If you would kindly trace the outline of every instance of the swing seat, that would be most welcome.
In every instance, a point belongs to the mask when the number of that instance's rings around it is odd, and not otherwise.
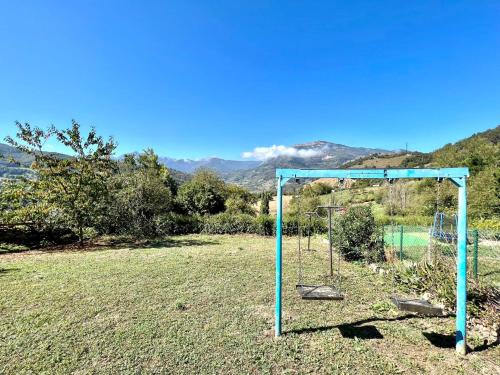
[[[337,289],[330,285],[309,285],[297,284],[296,288],[301,298],[305,300],[343,300],[344,296],[342,292],[338,291]]]
[[[399,310],[404,311],[412,312],[423,315],[432,316],[443,316],[444,314],[443,310],[441,307],[430,304],[428,301],[420,299],[414,299],[404,298],[400,296],[395,295],[391,296],[391,300],[396,306]]]

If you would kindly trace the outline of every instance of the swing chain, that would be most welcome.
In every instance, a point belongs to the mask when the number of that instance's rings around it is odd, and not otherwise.
[[[389,189],[389,200],[390,216],[391,238],[391,250],[392,261],[391,272],[392,276],[391,281],[392,279],[392,295],[394,296],[396,293],[396,275],[395,256],[396,252],[395,248],[394,233],[394,225],[395,227],[394,218],[394,210],[393,206],[394,202],[394,196],[393,198],[394,192],[393,185],[394,179],[388,179]]]
[[[337,272],[337,286],[336,286],[340,293],[341,291],[342,293],[342,278],[340,273],[341,259],[341,249],[339,246],[337,250],[338,252]],[[339,191],[342,195],[344,190],[345,186],[345,179],[339,179]],[[332,196],[332,206],[333,204],[333,198]]]
[[[394,202],[394,192],[393,185],[394,181],[393,179],[389,179],[388,181],[389,185],[389,196],[390,216],[391,236],[391,251],[394,257],[395,251],[394,230],[395,223],[394,220],[394,206],[393,208]]]
[[[299,285],[302,285],[302,261],[301,238],[301,196],[299,186],[300,180],[296,178],[295,183],[296,181],[295,195],[297,202],[297,224],[298,246],[298,259],[299,263],[298,274],[298,281]]]

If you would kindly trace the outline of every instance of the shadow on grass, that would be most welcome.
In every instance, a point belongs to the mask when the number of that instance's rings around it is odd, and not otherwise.
[[[6,275],[8,273],[19,271],[19,269],[17,268],[0,268],[0,277]]]
[[[219,245],[221,241],[212,240],[208,240],[194,239],[190,238],[188,239],[178,238],[174,239],[170,238],[164,238],[160,239],[148,240],[143,243],[122,244],[117,247],[124,247],[123,245],[130,248],[161,248],[180,247],[203,246]]]
[[[30,248],[21,247],[15,246],[8,246],[4,244],[0,245],[0,255],[7,254],[19,253],[24,252],[31,250]]]
[[[343,337],[350,337],[343,335],[350,332],[359,334],[358,338],[364,339],[365,338],[372,339],[374,338],[379,339],[383,338],[382,334],[375,328],[377,327],[371,325],[363,326],[365,323],[381,322],[402,321],[412,319],[421,319],[430,318],[427,316],[421,316],[413,314],[408,314],[393,318],[381,318],[373,317],[349,323],[345,323],[337,325],[333,325],[318,327],[305,328],[287,331],[283,334],[300,334],[320,332],[326,331],[339,328]],[[453,317],[453,313],[445,316],[433,317],[438,319]],[[364,327],[364,332],[360,331],[356,331],[356,328],[360,329]],[[369,337],[361,337],[366,334]],[[374,327],[377,332],[376,334],[374,331]]]
[[[349,324],[339,325],[338,328],[343,338],[347,338],[354,339],[354,338],[366,340],[367,339],[381,339],[384,337],[377,328],[373,325],[359,326]]]
[[[106,241],[101,243],[97,242],[87,244],[83,249],[77,245],[70,249],[66,247],[65,250],[84,251],[91,251],[128,248],[131,249],[155,249],[181,247],[206,246],[220,245],[220,242],[215,240],[188,238],[163,238],[139,240],[134,240],[130,238],[124,239],[115,239]]]
[[[43,248],[19,250],[18,252],[28,252],[32,251],[41,252],[87,252],[108,250],[128,248],[129,249],[155,249],[181,247],[202,246],[208,246],[219,245],[221,241],[189,238],[164,238],[140,240],[129,238],[112,239],[100,242],[85,242],[83,246],[78,243],[74,243],[66,245],[57,245]],[[3,253],[0,249],[0,255],[12,253],[12,251]]]
[[[493,270],[491,271],[483,273],[485,274],[481,274],[478,276],[488,276],[500,274],[500,270]]]
[[[450,349],[455,347],[455,334],[443,334],[432,332],[424,332],[422,333],[433,346],[440,348],[450,348]],[[480,345],[473,348],[468,347],[468,352],[479,352],[484,351],[499,345],[499,338],[494,342],[488,343],[486,340]]]
[[[432,332],[422,332],[423,336],[426,337],[429,342],[436,347],[441,348],[454,348],[455,346],[455,335],[447,334],[443,334]]]

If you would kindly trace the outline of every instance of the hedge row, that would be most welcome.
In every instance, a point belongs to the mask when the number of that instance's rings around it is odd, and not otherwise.
[[[164,215],[158,219],[157,226],[158,235],[175,235],[193,233],[220,234],[240,234],[244,233],[257,234],[267,236],[273,236],[275,233],[275,218],[269,215],[264,215],[254,216],[246,214],[236,214],[222,213],[217,215],[205,216],[190,216],[174,214]],[[298,220],[296,216],[290,216],[284,215],[282,230],[284,235],[296,235],[298,231]],[[311,233],[324,233],[327,231],[326,222],[319,218],[313,218],[311,225]],[[305,220],[301,220],[303,235],[307,235],[309,228],[309,222]]]

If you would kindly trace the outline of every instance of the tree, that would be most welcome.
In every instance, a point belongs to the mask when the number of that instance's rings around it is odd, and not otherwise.
[[[301,195],[300,197],[294,196],[290,201],[288,208],[288,213],[294,216],[299,215],[299,210],[302,215],[306,212],[315,212],[317,211],[322,214],[325,213],[321,210],[318,211],[318,206],[322,204],[321,200],[319,196],[309,196]]]
[[[38,127],[32,127],[27,123],[23,124],[16,122],[18,130],[15,141],[12,137],[6,137],[7,142],[21,151],[34,156],[34,161],[31,167],[36,173],[36,178],[28,181],[31,193],[35,192],[38,200],[44,205],[51,206],[60,213],[70,228],[74,229],[82,246],[84,238],[84,228],[93,225],[99,217],[106,214],[108,191],[108,181],[115,167],[115,163],[111,157],[116,147],[115,141],[111,137],[106,141],[92,128],[86,136],[81,135],[79,124],[73,120],[71,128],[60,130],[51,125],[45,130]],[[51,138],[55,139],[73,153],[68,157],[43,151],[44,144]],[[33,206],[33,202],[28,201],[27,206]]]
[[[269,215],[270,211],[269,204],[273,197],[272,193],[267,191],[263,191],[265,192],[262,192],[260,198],[261,198],[260,203],[260,214],[263,215]]]
[[[178,185],[171,175],[167,167],[161,164],[160,164],[158,156],[152,148],[147,148],[138,156],[137,161],[144,171],[148,171],[159,178],[160,178],[164,185],[171,191],[172,195],[177,195]]]
[[[119,173],[113,177],[111,186],[112,196],[110,215],[104,225],[107,231],[132,234],[141,236],[157,234],[157,221],[160,215],[168,212],[172,209],[173,197],[171,189],[176,189],[177,185],[170,176],[168,169],[158,162],[158,157],[151,148],[138,155],[125,155],[124,160],[119,165]]]
[[[244,214],[255,215],[256,211],[255,206],[257,200],[256,196],[247,190],[239,186],[232,184],[226,186],[226,199],[225,204],[226,208],[226,212],[234,214]]]
[[[333,188],[328,184],[327,183],[314,181],[315,182],[305,185],[302,191],[304,196],[310,197],[323,195],[330,194]]]
[[[45,199],[46,193],[39,186],[38,181],[31,181],[25,178],[18,178],[4,180],[0,186],[0,224],[24,225],[34,232],[50,232],[57,226],[63,225],[62,218],[56,207]]]
[[[489,218],[496,218],[500,217],[500,171],[498,167],[492,166],[482,171],[477,173],[475,177],[471,179],[469,186],[469,198],[468,202],[469,206],[469,212],[471,217],[486,219]]]
[[[180,186],[177,198],[178,202],[182,206],[184,210],[190,214],[198,214],[202,215],[211,214],[215,214],[224,211],[226,194],[225,183],[214,173],[208,170],[202,170],[196,172],[191,180]]]

